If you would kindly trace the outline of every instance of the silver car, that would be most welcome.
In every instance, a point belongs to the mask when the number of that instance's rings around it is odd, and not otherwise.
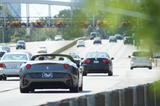
[[[7,44],[3,43],[0,43],[0,50],[7,51],[5,52],[10,52],[10,48]]]
[[[41,46],[39,47],[37,52],[40,53],[47,53],[47,48],[45,46]]]
[[[132,54],[132,56],[128,56],[131,58],[131,65],[130,69],[132,70],[134,68],[141,68],[145,67],[151,69],[152,69],[152,62],[151,57],[151,53],[148,51],[136,50],[138,51],[134,51]]]
[[[9,52],[11,53],[5,53],[2,57],[0,63],[0,75],[1,75],[5,76],[3,78],[3,80],[6,80],[8,76],[9,77],[15,77],[19,76],[19,74],[20,66],[25,63],[31,59],[31,54],[27,52],[18,52],[20,53],[16,52],[18,53],[14,52],[15,53]]]
[[[85,47],[85,43],[84,40],[78,40],[76,46],[79,47]]]

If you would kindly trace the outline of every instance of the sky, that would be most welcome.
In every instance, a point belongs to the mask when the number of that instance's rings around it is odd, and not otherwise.
[[[48,5],[42,4],[31,4],[29,5],[30,17],[44,17],[45,17],[49,15],[48,10]],[[51,15],[52,17],[59,13],[59,11],[66,9],[69,9],[71,7],[61,6],[52,5],[51,8]],[[26,17],[26,4],[22,4],[22,10],[21,11],[22,17]],[[70,0],[54,0],[57,1],[61,1],[70,2]],[[35,19],[37,18],[33,18]]]

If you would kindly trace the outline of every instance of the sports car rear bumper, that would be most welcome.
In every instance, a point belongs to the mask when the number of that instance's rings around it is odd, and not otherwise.
[[[54,89],[52,88],[57,89],[65,89],[73,87],[77,85],[78,83],[78,79],[68,78],[54,78],[50,79],[52,78],[46,79],[27,79],[21,78],[20,82],[21,86],[21,88],[27,88],[25,87],[29,88],[40,89],[45,89],[43,88],[48,89],[52,89],[50,88]]]

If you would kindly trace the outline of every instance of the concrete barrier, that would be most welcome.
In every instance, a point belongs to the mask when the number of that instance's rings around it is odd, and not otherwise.
[[[99,94],[95,94],[95,106],[105,106],[105,102],[106,96],[105,98],[105,93],[97,93]]]
[[[155,95],[154,86],[151,84],[147,84],[146,86],[147,92],[146,93],[147,101],[146,106],[156,106],[155,103]]]
[[[110,94],[111,98],[110,96],[111,102],[111,106],[120,106],[119,103],[120,105],[119,96],[119,90],[114,90],[116,91],[112,91]]]
[[[140,85],[136,87],[136,94],[137,102],[137,106],[145,106],[145,100],[144,95],[145,97],[144,92],[145,94],[144,90],[144,86],[142,85]]]
[[[77,106],[87,106],[87,97],[85,96],[80,96],[82,97],[77,98]]]
[[[133,106],[134,102],[132,101],[134,100],[133,97],[134,93],[133,95],[134,91],[133,93],[133,88],[126,88],[124,91],[125,105],[123,106]]]
[[[52,53],[60,53],[70,48],[76,44],[78,40],[86,40],[88,38],[82,37],[77,39],[76,39],[72,42],[67,45],[63,46],[65,47],[60,48],[57,50]]]
[[[157,86],[154,86],[154,84],[143,84],[145,85],[140,85],[133,87],[129,87],[124,89],[120,89],[111,91],[98,93],[90,95],[86,95],[75,98],[67,99],[55,102],[50,102],[46,104],[40,106],[160,106],[160,93]]]
[[[155,94],[155,102],[156,106],[160,106],[160,90],[159,92],[160,86],[160,82],[156,81],[158,82],[155,82],[154,86]]]

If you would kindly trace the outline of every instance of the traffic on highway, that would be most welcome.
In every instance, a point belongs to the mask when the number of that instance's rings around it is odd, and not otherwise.
[[[160,33],[160,15],[158,14],[160,1],[156,0],[72,0],[0,0],[0,106],[132,106],[160,106],[160,80],[160,51],[159,47],[160,43],[159,37]]]
[[[9,100],[14,101],[13,96],[21,100],[25,98],[33,102],[27,105],[39,105],[46,102],[51,101],[55,101],[60,100],[66,98],[76,97],[81,95],[88,94],[105,91],[115,87],[115,85],[122,87],[132,85],[143,84],[143,83],[155,81],[158,71],[150,57],[150,55],[145,53],[140,53],[134,52],[138,49],[132,45],[124,43],[123,39],[113,43],[106,39],[102,39],[100,44],[94,44],[94,39],[92,40],[87,39],[83,41],[86,45],[78,48],[76,44],[68,49],[58,54],[51,53],[43,53],[35,52],[32,48],[30,51],[28,45],[30,44],[26,43],[26,49],[16,49],[16,47],[10,47],[11,51],[9,52],[6,51],[1,58],[0,65],[0,76],[1,80],[0,82],[1,86],[0,95],[5,96],[0,101],[4,105],[9,105],[11,104],[5,101]],[[24,102],[14,103],[16,105],[21,105],[26,102],[22,101]],[[50,45],[45,47],[48,49],[52,48],[54,47]],[[62,42],[66,41],[62,41],[58,44],[64,46]],[[133,64],[136,69],[132,70]],[[144,67],[149,67],[150,71]],[[42,95],[46,98],[42,100]],[[39,47],[37,42],[35,46]],[[59,94],[59,97],[53,97]],[[7,96],[9,92],[11,96]],[[49,41],[52,42],[59,42],[57,41]],[[77,95],[72,93],[77,92]],[[22,95],[26,93],[29,95]],[[47,43],[45,40],[43,43]],[[133,56],[138,56],[137,58]],[[79,42],[79,40],[76,41]]]

